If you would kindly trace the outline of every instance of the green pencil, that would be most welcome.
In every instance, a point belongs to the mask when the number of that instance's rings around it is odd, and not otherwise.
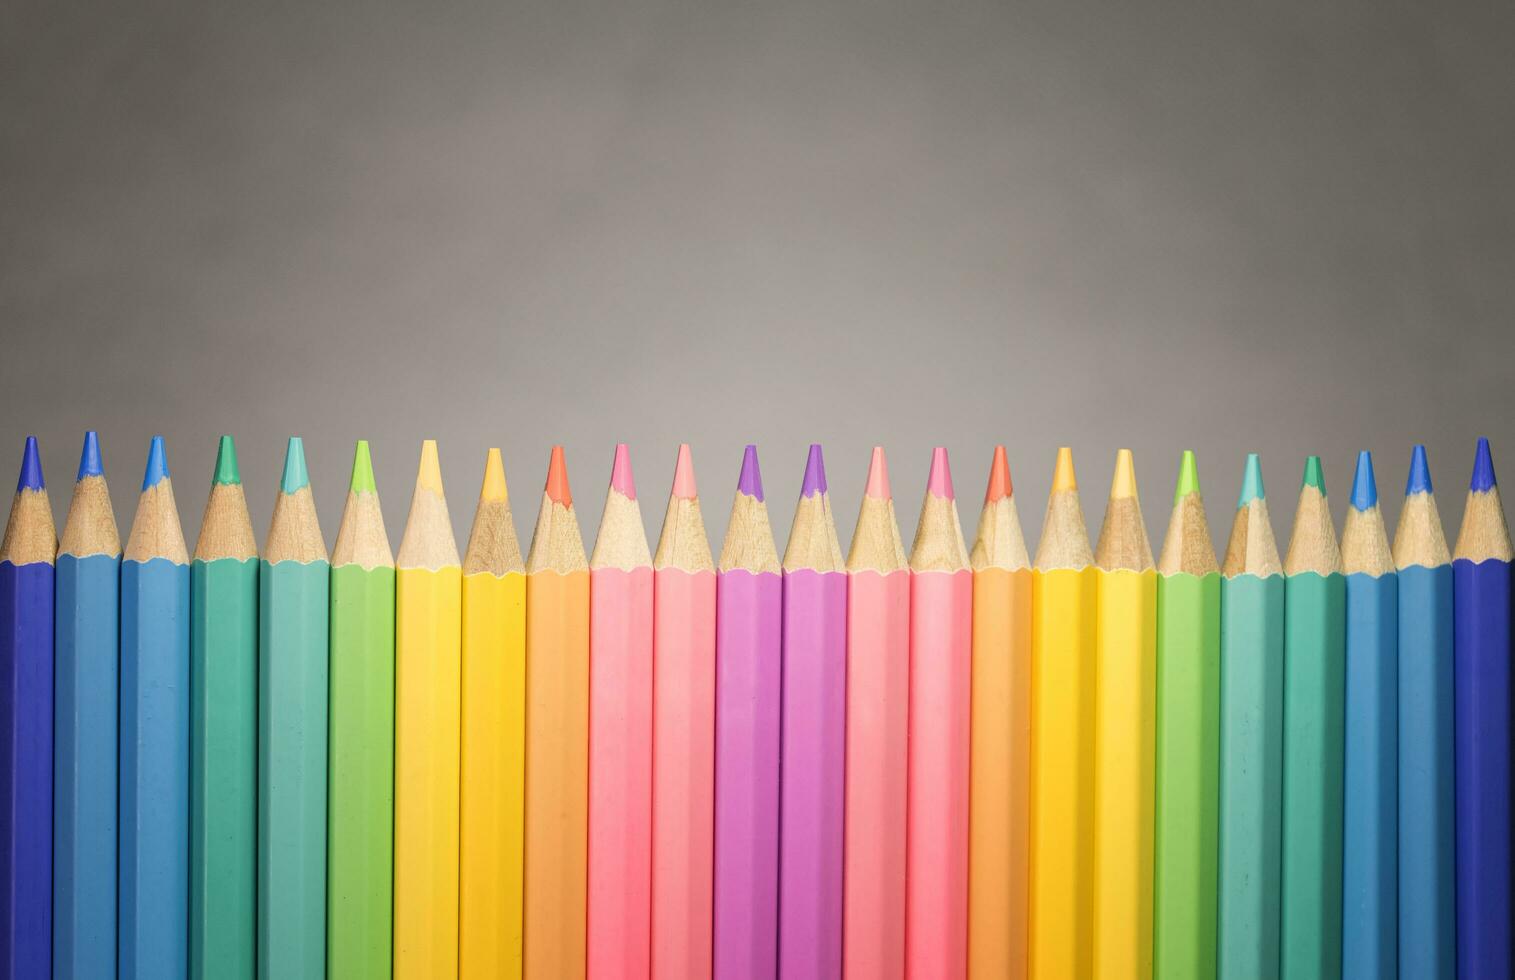
[[[260,977],[319,979],[325,972],[326,856],[327,811],[328,627],[329,566],[312,496],[301,440],[291,437],[260,571],[260,608],[258,824],[258,965]]]
[[[1214,977],[1216,962],[1216,901],[1218,837],[1218,766],[1220,643],[1220,575],[1204,511],[1194,453],[1183,452],[1171,519],[1158,565],[1154,881],[1153,975],[1168,980]]]
[[[257,777],[258,574],[256,543],[248,514],[233,440],[221,437],[213,481],[191,567],[191,608],[190,976],[250,980],[255,972]]]
[[[350,487],[332,558],[330,602],[330,747],[328,929],[328,976],[334,980],[361,980],[389,976],[391,961],[395,574],[393,556],[385,531],[367,441],[357,442]]]
[[[1345,586],[1341,555],[1330,516],[1320,458],[1309,456],[1284,567],[1286,580],[1281,946],[1283,980],[1313,980],[1341,976],[1345,683]]]

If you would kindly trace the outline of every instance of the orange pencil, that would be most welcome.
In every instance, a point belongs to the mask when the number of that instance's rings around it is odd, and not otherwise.
[[[527,565],[527,747],[526,780],[524,975],[528,980],[578,980],[585,976],[589,690],[589,572],[571,496],[562,447],[555,445]]]

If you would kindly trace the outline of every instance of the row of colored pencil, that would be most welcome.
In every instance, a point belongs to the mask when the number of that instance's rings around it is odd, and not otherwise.
[[[0,976],[697,978],[1208,977],[1511,977],[1511,548],[1487,442],[1480,440],[1456,553],[1445,546],[1424,450],[1417,446],[1392,547],[1367,453],[1361,455],[1339,546],[1318,457],[1308,459],[1289,548],[1279,559],[1256,455],[1249,457],[1223,563],[1216,563],[1192,452],[1182,454],[1169,529],[1155,561],[1143,523],[1132,454],[1119,452],[1103,527],[1091,550],[1069,450],[1060,450],[1036,559],[1026,552],[1004,448],[996,449],[974,546],[963,539],[946,451],[935,450],[914,545],[902,546],[883,451],[875,448],[850,554],[842,555],[820,448],[812,445],[788,546],[778,558],[754,446],[746,448],[725,543],[711,556],[688,446],[681,446],[660,541],[648,549],[628,449],[617,446],[600,533],[586,559],[561,448],[554,448],[530,553],[522,561],[499,452],[491,449],[466,553],[454,543],[435,442],[424,443],[403,541],[390,552],[367,443],[358,443],[342,525],[328,558],[300,441],[292,438],[260,559],[231,439],[223,438],[195,552],[183,540],[162,440],[153,439],[132,533],[122,554],[95,434],[88,433],[61,542],[56,540],[35,439],[27,441],[0,567]]]

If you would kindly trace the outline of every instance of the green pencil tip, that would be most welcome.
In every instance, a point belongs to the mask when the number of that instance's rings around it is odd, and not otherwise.
[[[1192,450],[1184,450],[1181,456],[1180,468],[1174,496],[1174,502],[1175,506],[1181,502],[1183,498],[1191,494],[1199,494],[1200,488],[1196,457]]]
[[[1322,463],[1319,456],[1312,455],[1307,457],[1303,476],[1302,487],[1314,487],[1324,496],[1326,492]]]
[[[213,479],[214,484],[227,485],[240,485],[241,481],[238,460],[233,439],[229,434],[220,437]]]
[[[350,491],[356,493],[366,492],[371,493],[376,493],[376,483],[373,470],[369,444],[367,440],[358,440],[356,444],[350,487]]]
[[[309,477],[301,437],[291,437],[288,444],[281,484],[281,491],[286,495],[292,495],[302,488],[309,485]]]
[[[1243,507],[1252,501],[1265,499],[1265,494],[1259,455],[1253,452],[1247,456],[1244,472],[1243,482],[1238,502],[1238,508]]]

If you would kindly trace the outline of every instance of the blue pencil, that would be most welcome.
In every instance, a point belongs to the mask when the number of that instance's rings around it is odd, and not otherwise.
[[[153,437],[141,492],[122,566],[121,589],[118,978],[122,980],[175,980],[187,974],[190,702],[189,698],[190,568],[161,437]]]
[[[1515,891],[1512,887],[1511,820],[1511,543],[1500,500],[1488,442],[1480,438],[1453,564],[1454,604],[1455,787],[1457,943],[1458,974],[1464,980],[1506,980],[1515,975],[1515,948],[1512,944]]]
[[[20,477],[0,551],[0,978],[44,978],[50,976],[51,914],[54,566],[56,539],[35,437],[26,438]]]
[[[1397,675],[1398,583],[1385,526],[1380,510],[1370,453],[1360,453],[1341,544],[1346,582],[1346,693],[1345,716],[1342,976],[1369,980],[1397,975]]]
[[[1414,447],[1404,502],[1394,540],[1394,556],[1398,571],[1399,749],[1399,967],[1402,976],[1424,980],[1452,980],[1456,973],[1453,799],[1453,576],[1449,554],[1435,500],[1424,446]]]
[[[120,540],[106,484],[97,435],[86,432],[78,473],[57,559],[55,695],[53,977],[66,980],[114,977],[116,971],[118,639]]]

